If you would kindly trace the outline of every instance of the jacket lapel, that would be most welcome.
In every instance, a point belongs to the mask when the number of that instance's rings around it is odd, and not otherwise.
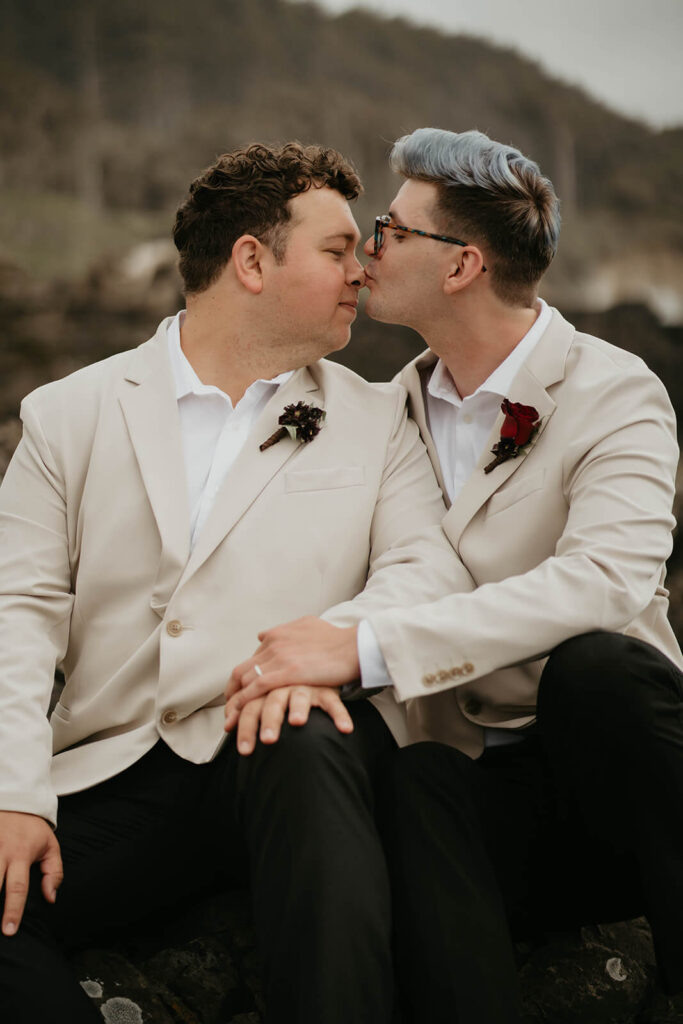
[[[446,504],[450,504],[443,478],[441,465],[436,448],[429,427],[422,385],[421,371],[427,367],[435,365],[437,358],[433,352],[426,350],[404,368],[395,380],[408,390],[408,413],[417,425],[426,448]]]
[[[528,447],[515,458],[502,463],[489,473],[484,473],[484,467],[493,459],[492,448],[500,438],[505,417],[500,413],[488,437],[484,451],[462,491],[443,519],[443,528],[452,545],[458,550],[463,531],[479,510],[525,461],[547,426],[555,410],[555,403],[547,389],[563,378],[566,359],[575,331],[557,311],[553,310],[551,322],[515,378],[506,397],[537,409],[542,424]]]
[[[522,368],[513,383],[509,397],[512,401],[535,407],[541,420],[539,428],[530,445],[516,456],[500,464],[488,474],[483,471],[494,457],[491,450],[500,438],[500,431],[505,418],[501,411],[498,416],[479,461],[443,521],[443,527],[452,545],[457,549],[463,531],[472,518],[498,488],[502,486],[520,467],[544,430],[555,408],[555,403],[538,381],[530,375],[526,366]]]
[[[167,318],[160,326],[154,338],[137,349],[126,372],[126,388],[120,398],[124,417],[146,491],[154,514],[161,540],[161,555],[151,603],[154,610],[162,617],[167,603],[187,562],[190,543],[190,526],[189,503],[177,403],[166,338]]]
[[[522,465],[546,428],[555,409],[555,402],[546,389],[563,379],[568,352],[575,333],[574,328],[554,310],[551,322],[515,378],[507,396],[510,400],[535,407],[542,422],[529,447],[515,458],[511,458],[486,474],[483,469],[493,458],[491,450],[499,439],[504,416],[500,413],[489,436],[485,449],[469,479],[446,515],[442,525],[456,551],[464,529],[483,505]]]
[[[180,582],[184,584],[207,559],[254,502],[270,481],[304,446],[300,442],[287,437],[261,453],[258,446],[278,428],[278,418],[285,405],[302,401],[324,409],[324,396],[308,368],[304,367],[293,374],[289,380],[278,388],[255,423],[246,442],[225,478],[195,545]]]

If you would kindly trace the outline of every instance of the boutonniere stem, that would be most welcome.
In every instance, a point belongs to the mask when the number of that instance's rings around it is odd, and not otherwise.
[[[259,446],[259,450],[263,451],[277,443],[284,438],[288,436],[303,443],[308,443],[317,435],[326,416],[326,412],[322,409],[300,402],[285,406],[284,411],[277,420],[281,426]]]
[[[528,406],[505,399],[501,405],[501,410],[505,415],[505,419],[501,428],[500,440],[494,445],[491,451],[495,458],[484,467],[484,472],[488,474],[499,465],[511,458],[516,458],[528,445],[538,430],[540,424],[539,413],[534,407]]]

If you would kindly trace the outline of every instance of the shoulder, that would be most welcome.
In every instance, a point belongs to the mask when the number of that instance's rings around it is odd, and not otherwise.
[[[642,358],[597,337],[576,331],[567,356],[566,375],[567,391],[583,395],[587,400],[590,395],[596,403],[616,402],[619,406],[632,404],[636,399],[653,403],[668,414],[673,412],[666,387],[657,375],[650,369]]]
[[[667,477],[671,467],[675,468],[678,457],[676,417],[665,386],[641,358],[601,339],[572,329],[573,335],[567,348],[563,376],[547,389],[555,405],[544,443],[561,447],[565,467],[577,466],[610,453],[635,459],[642,454],[652,461],[665,460]]]
[[[610,403],[627,404],[635,394],[644,394],[666,407],[671,408],[665,386],[640,357],[600,338],[577,330],[554,308],[550,323],[526,361],[525,367],[549,393],[559,405],[571,404],[576,416],[595,403],[602,404],[604,410]]]
[[[591,363],[596,369],[601,368],[606,373],[617,372],[658,379],[642,358],[598,337],[575,330],[573,341],[569,353],[568,366],[574,365],[580,360]]]
[[[355,416],[367,417],[394,413],[398,409],[404,409],[406,402],[406,388],[395,382],[370,382],[345,366],[324,359],[309,368],[311,373],[323,390],[327,402],[353,405]]]
[[[85,398],[99,391],[107,382],[115,377],[120,379],[133,351],[126,351],[81,368],[63,378],[44,384],[28,394],[22,403],[41,410],[56,404],[64,404],[81,397]]]
[[[159,353],[163,345],[159,329],[156,336],[133,349],[124,351],[81,368],[63,378],[48,383],[36,389],[25,397],[21,405],[22,419],[33,414],[40,418],[55,416],[84,423],[89,414],[97,414],[103,402],[118,395],[121,384],[129,375],[132,370],[144,364],[153,352]]]

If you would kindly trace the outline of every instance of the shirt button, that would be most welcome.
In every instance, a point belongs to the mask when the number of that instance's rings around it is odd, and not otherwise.
[[[162,723],[165,725],[170,725],[174,724],[177,720],[178,716],[176,711],[172,710],[166,710],[162,716]]]
[[[181,622],[175,619],[168,622],[166,628],[168,635],[175,637],[179,636],[182,632],[183,628]]]

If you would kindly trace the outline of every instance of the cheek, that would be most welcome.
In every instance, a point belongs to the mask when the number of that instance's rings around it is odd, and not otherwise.
[[[336,312],[341,296],[343,285],[327,276],[317,275],[310,275],[295,288],[290,289],[283,299],[282,313],[295,318],[301,323],[307,322],[311,323],[330,319]]]

